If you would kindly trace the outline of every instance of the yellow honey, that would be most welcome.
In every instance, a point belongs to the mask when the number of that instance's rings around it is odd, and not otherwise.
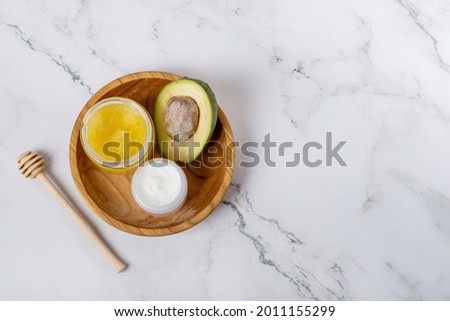
[[[141,105],[134,101],[126,98],[114,97],[100,101],[89,110],[84,119],[81,134],[81,139],[83,147],[86,153],[93,162],[102,169],[112,172],[119,173],[127,173],[136,168],[140,161],[147,159],[153,152],[153,124],[147,112]]]
[[[147,130],[145,122],[142,116],[134,109],[128,106],[120,104],[110,104],[97,111],[92,117],[88,125],[88,140],[94,152],[106,160],[113,161],[118,157],[123,160],[125,156],[130,157],[139,152],[138,146],[143,146]]]

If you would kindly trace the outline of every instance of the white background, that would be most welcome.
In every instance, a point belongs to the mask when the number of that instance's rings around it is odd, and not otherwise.
[[[396,299],[450,299],[450,139],[450,3],[446,1],[369,0],[365,1],[81,1],[11,1],[0,2],[0,197],[0,299],[83,300],[200,300]],[[163,70],[208,81],[232,125],[237,141],[261,141],[268,132],[276,142],[293,141],[297,153],[307,141],[325,142],[325,132],[332,131],[335,141],[348,140],[341,153],[348,166],[284,168],[285,157],[277,157],[278,167],[237,168],[226,200],[234,206],[222,204],[208,219],[186,232],[162,238],[147,238],[126,234],[104,223],[90,211],[76,191],[70,172],[67,154],[73,122],[90,95],[110,81],[125,74],[145,70]],[[55,200],[37,182],[23,179],[15,167],[18,155],[29,148],[43,153],[50,159],[49,172],[131,267],[117,276]],[[315,152],[312,157],[323,157],[323,152]],[[244,158],[238,151],[237,164]]]
[[[226,301],[169,302],[165,301],[153,302],[126,302],[122,301],[82,302],[54,301],[34,302],[0,302],[1,315],[11,321],[28,319],[56,321],[61,320],[75,321],[86,318],[105,320],[143,320],[147,319],[158,320],[211,320],[209,316],[204,317],[190,316],[191,310],[187,310],[188,316],[174,316],[174,309],[193,309],[195,314],[196,309],[203,315],[216,311],[220,314],[245,313],[245,316],[237,317],[223,316],[213,319],[232,320],[294,320],[298,319],[343,321],[350,320],[397,320],[402,319],[417,320],[430,319],[438,321],[447,321],[449,316],[448,302],[425,302],[399,301],[391,302],[386,301],[380,302],[328,302],[274,301]],[[334,314],[327,312],[323,317],[321,313],[313,316],[322,306],[330,310],[330,306],[334,307]],[[127,310],[132,316],[116,316],[116,310]],[[139,309],[148,316],[137,317],[132,309]],[[291,307],[299,316],[290,316]],[[149,309],[152,314],[159,313],[157,317],[148,315]],[[281,316],[284,306],[287,316]],[[273,315],[277,306],[278,316]],[[264,308],[268,314],[264,316]]]

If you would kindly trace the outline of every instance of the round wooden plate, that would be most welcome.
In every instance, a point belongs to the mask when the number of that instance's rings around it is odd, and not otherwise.
[[[184,168],[188,182],[188,199],[183,208],[176,213],[165,217],[158,217],[150,215],[138,206],[131,195],[131,182],[132,174],[126,175],[111,174],[100,170],[95,166],[85,153],[80,143],[80,132],[82,121],[88,109],[100,100],[115,96],[130,98],[140,103],[153,115],[153,109],[156,98],[161,89],[171,81],[179,79],[178,75],[162,72],[139,72],[116,79],[105,86],[92,96],[80,113],[73,128],[70,144],[70,164],[72,175],[78,190],[89,206],[98,216],[111,225],[126,232],[147,236],[163,236],[183,231],[195,225],[207,217],[219,204],[227,191],[233,174],[235,153],[234,148],[234,139],[230,125],[223,111],[219,108],[217,124],[211,140],[207,147],[214,145],[215,168],[204,166],[205,162],[197,162],[196,166],[191,165]],[[155,148],[155,157],[159,156],[159,149]]]

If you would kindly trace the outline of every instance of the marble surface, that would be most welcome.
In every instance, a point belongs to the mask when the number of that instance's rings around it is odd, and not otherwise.
[[[0,299],[173,300],[276,300],[446,300],[450,299],[450,2],[441,0],[293,1],[48,1],[5,1],[0,2],[0,104]],[[147,238],[126,234],[104,223],[90,211],[76,191],[69,169],[68,146],[73,123],[85,102],[104,84],[124,74],[145,70],[162,70],[206,80],[212,86],[233,127],[236,140],[261,142],[268,132],[276,143],[292,141],[294,146],[285,156],[274,156],[278,166],[239,167],[239,162],[246,159],[238,150],[233,185],[219,208],[198,226],[179,234],[158,238]],[[26,149],[41,151],[50,159],[49,172],[131,266],[126,272],[116,275],[53,198],[37,182],[24,180],[16,169],[17,156]],[[333,141],[347,141],[340,153],[348,166],[286,167],[283,162],[310,140],[324,144],[326,132],[333,132]],[[323,150],[309,156],[323,157]],[[262,147],[254,150],[262,157]]]

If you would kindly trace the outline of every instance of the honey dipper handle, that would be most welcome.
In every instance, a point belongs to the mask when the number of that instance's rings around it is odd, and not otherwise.
[[[71,215],[85,233],[95,244],[103,254],[109,261],[117,272],[123,271],[128,266],[120,260],[104,241],[98,233],[94,229],[83,215],[79,213],[72,203],[68,200],[43,172],[41,172],[36,176],[55,197]]]

